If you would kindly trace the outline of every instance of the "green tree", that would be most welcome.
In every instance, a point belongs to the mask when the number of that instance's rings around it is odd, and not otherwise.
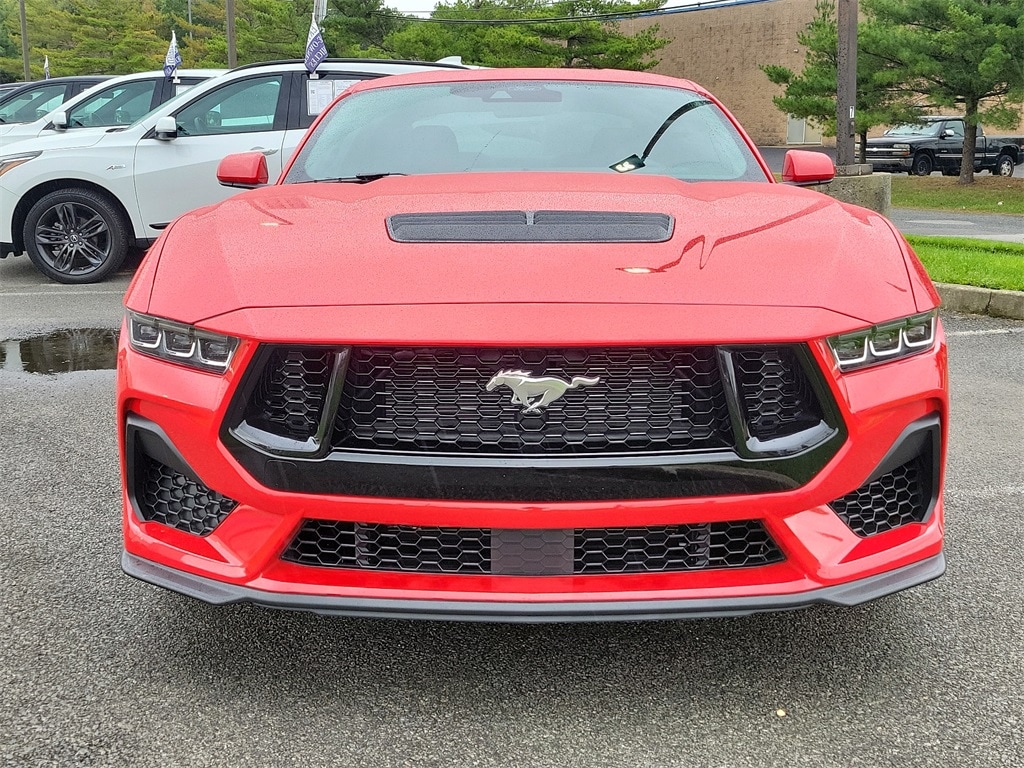
[[[12,16],[17,20],[17,11],[13,0],[0,0],[0,83],[13,82],[17,80],[17,72],[13,70],[7,70],[3,65],[4,59],[13,59],[19,55],[19,43],[13,39],[8,24]]]
[[[649,70],[659,62],[652,55],[669,41],[659,36],[657,24],[633,34],[624,34],[614,21],[588,19],[547,22],[543,19],[652,10],[661,6],[663,0],[646,0],[636,3],[601,0],[565,0],[551,4],[541,0],[457,0],[453,3],[438,5],[430,18],[437,20],[507,20],[538,19],[536,23],[499,25],[478,24],[410,23],[403,28],[386,36],[382,47],[398,57],[431,60],[459,54],[465,61],[488,66],[576,67]]]
[[[788,114],[807,119],[827,136],[836,136],[836,107],[838,71],[838,36],[835,0],[817,0],[815,18],[797,35],[798,42],[806,48],[804,66],[800,73],[779,65],[762,65],[761,69],[771,82],[785,87],[784,93],[773,98],[774,105]],[[905,77],[904,70],[883,58],[873,55],[864,49],[875,33],[871,25],[860,23],[858,27],[857,86],[855,112],[855,129],[859,137],[860,160],[865,163],[867,134],[875,126],[911,122],[920,115],[920,108],[913,100],[913,94],[902,81]]]
[[[391,55],[385,47],[385,38],[406,28],[410,23],[406,17],[385,6],[382,0],[331,0],[328,14],[322,25],[325,43],[332,55],[343,57],[385,57]]]
[[[981,121],[999,127],[1011,127],[1017,123],[1024,98],[1024,0],[862,0],[861,7],[874,21],[877,32],[871,40],[871,52],[906,72],[915,89],[927,97],[935,106],[962,109],[965,117],[965,136],[959,184],[973,184],[977,126]]]

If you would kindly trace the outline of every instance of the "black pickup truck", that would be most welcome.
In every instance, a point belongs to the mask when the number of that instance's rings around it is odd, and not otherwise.
[[[959,175],[964,143],[964,120],[958,117],[924,117],[920,123],[903,125],[888,129],[882,137],[868,139],[866,162],[870,163],[875,171],[906,172],[914,175],[927,176],[937,169],[945,175]],[[979,125],[974,162],[975,171],[988,170],[994,175],[1012,176],[1016,166],[1024,161],[1024,137],[986,137]]]

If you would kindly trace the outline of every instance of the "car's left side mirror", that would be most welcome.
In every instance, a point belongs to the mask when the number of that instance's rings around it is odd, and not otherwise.
[[[269,174],[266,159],[262,152],[246,152],[229,155],[222,159],[217,170],[217,177],[220,184],[225,186],[249,189],[268,184]]]
[[[172,116],[163,116],[158,118],[154,130],[155,138],[162,141],[170,141],[176,139],[178,135],[176,118]]]
[[[53,128],[59,131],[67,130],[68,124],[68,117],[67,112],[63,111],[55,113],[52,118],[52,124]]]
[[[803,150],[791,150],[786,153],[783,172],[783,181],[789,183],[797,185],[808,185],[826,183],[833,180],[835,176],[835,167],[831,158],[826,154],[822,152]]]

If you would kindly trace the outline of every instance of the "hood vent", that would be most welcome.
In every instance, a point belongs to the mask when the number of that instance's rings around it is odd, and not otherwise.
[[[656,243],[668,241],[672,236],[674,221],[672,216],[659,213],[633,213],[594,211],[484,211],[474,212],[396,214],[387,219],[389,234],[395,242],[410,243]]]

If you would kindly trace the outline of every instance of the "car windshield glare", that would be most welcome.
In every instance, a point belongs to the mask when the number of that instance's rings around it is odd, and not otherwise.
[[[284,181],[288,183],[341,180],[364,180],[368,177],[441,173],[543,171],[656,174],[688,181],[717,180],[768,181],[755,156],[726,115],[702,95],[681,88],[596,82],[512,80],[463,82],[454,84],[392,86],[354,94],[340,101],[322,120],[302,149]],[[623,158],[643,155],[643,164],[623,166]]]
[[[920,135],[927,136],[934,135],[938,132],[939,126],[937,122],[922,124],[904,124],[889,129],[885,131],[885,135]]]

